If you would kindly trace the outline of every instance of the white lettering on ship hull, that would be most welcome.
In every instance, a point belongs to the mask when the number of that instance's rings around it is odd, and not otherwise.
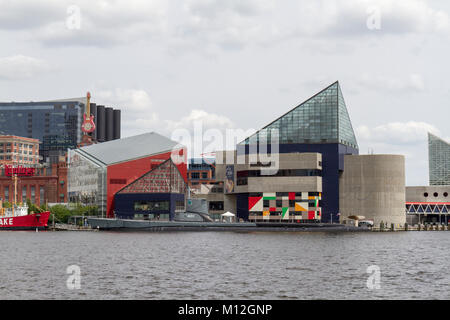
[[[13,218],[0,218],[0,226],[12,226],[13,224]]]

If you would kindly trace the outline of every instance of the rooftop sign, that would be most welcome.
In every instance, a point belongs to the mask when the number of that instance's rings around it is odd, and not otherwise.
[[[35,168],[28,168],[20,166],[18,167],[14,167],[6,165],[5,168],[5,176],[12,177],[10,176],[16,175],[19,177],[35,176]]]

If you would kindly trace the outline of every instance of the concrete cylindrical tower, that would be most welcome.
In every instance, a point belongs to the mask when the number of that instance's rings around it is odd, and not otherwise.
[[[405,157],[401,155],[346,155],[344,158],[344,171],[341,176],[340,181],[340,204],[341,222],[346,218],[350,216],[363,216],[369,220],[373,220],[375,226],[379,226],[382,221],[389,226],[393,223],[397,227],[403,226],[406,222],[405,203]]]

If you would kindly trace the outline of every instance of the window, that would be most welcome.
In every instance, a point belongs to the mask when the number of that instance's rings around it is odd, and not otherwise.
[[[448,193],[446,192],[444,192],[443,196],[446,197],[448,197]]]
[[[39,189],[40,187],[40,205],[44,204],[45,202],[45,191],[44,186],[40,186]]]
[[[260,170],[238,171],[237,173],[237,177],[243,177],[241,178],[248,177],[280,177],[303,176],[322,176],[322,170],[316,169],[281,169],[283,170],[278,170],[278,171],[271,175],[263,175]]]
[[[110,179],[110,184],[126,184],[127,182],[127,180],[125,179]],[[64,183],[63,181],[62,185]]]
[[[174,209],[178,212],[184,212],[185,210],[185,205],[184,201],[176,201],[176,209]]]
[[[202,179],[207,179],[208,177],[208,176],[207,172],[203,172],[202,175]]]
[[[22,189],[22,202],[25,202],[27,197],[27,188],[25,185]]]
[[[34,204],[36,200],[35,196],[36,196],[35,186],[31,186],[31,202]]]
[[[9,187],[7,186],[5,186],[4,191],[5,201],[8,201],[9,203]]]
[[[439,195],[436,191],[434,194],[434,197],[438,197]]]
[[[428,193],[424,193],[424,197],[428,197],[430,195]]]
[[[279,207],[283,207],[282,200],[276,200],[276,207],[281,208]]]
[[[214,211],[220,211],[224,210],[224,202],[222,201],[213,201],[209,202],[209,210]]]
[[[170,206],[170,202],[168,201],[140,201],[134,203],[134,210],[136,211],[157,212],[165,211],[169,211]]]
[[[191,179],[200,179],[200,173],[196,172],[192,172],[191,175]]]
[[[246,177],[238,177],[237,180],[237,186],[243,186],[248,185],[248,178]]]

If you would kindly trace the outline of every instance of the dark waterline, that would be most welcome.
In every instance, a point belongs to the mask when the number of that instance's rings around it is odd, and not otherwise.
[[[0,299],[449,299],[450,232],[347,233],[194,233],[119,233],[97,232],[0,232]],[[81,290],[69,290],[66,285],[67,278],[66,267],[77,264],[81,269]],[[381,269],[381,290],[371,290],[367,289],[367,267],[377,264]]]

